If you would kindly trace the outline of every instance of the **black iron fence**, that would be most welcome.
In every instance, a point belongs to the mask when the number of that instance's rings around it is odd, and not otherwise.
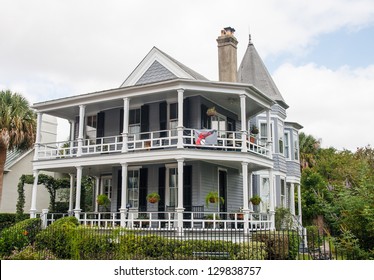
[[[142,259],[167,260],[225,259],[236,260],[335,260],[356,259],[363,258],[353,250],[344,247],[334,238],[317,232],[301,235],[294,231],[255,231],[207,229],[169,230],[135,229],[130,230],[121,228],[115,229],[103,229],[78,226],[73,223],[58,223],[43,229],[39,226],[39,223],[18,227],[13,227],[3,230],[0,235],[0,254],[2,259],[47,259],[120,260],[124,259],[138,260]]]

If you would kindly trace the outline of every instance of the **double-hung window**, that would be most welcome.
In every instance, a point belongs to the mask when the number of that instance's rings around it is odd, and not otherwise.
[[[139,204],[139,171],[138,169],[136,170],[129,170],[128,173],[128,204],[129,202],[132,206],[133,207],[138,208]]]
[[[129,129],[130,139],[134,139],[135,140],[140,139],[140,133],[141,129],[140,127],[141,123],[140,116],[140,109],[131,109],[129,112]]]

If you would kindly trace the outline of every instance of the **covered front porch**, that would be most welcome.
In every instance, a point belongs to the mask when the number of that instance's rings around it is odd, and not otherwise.
[[[97,159],[91,156],[89,163],[82,158],[65,159],[70,166],[59,167],[59,171],[70,175],[70,186],[69,211],[65,214],[58,214],[48,213],[44,210],[43,218],[46,219],[45,224],[49,224],[63,215],[74,215],[82,225],[100,227],[147,228],[166,230],[167,229],[191,228],[224,230],[229,229],[247,229],[258,230],[274,228],[274,189],[270,188],[268,207],[264,208],[252,205],[249,200],[254,194],[252,179],[253,172],[260,169],[267,170],[272,179],[272,162],[264,156],[261,162],[245,153],[237,153],[233,151],[218,154],[211,150],[179,149],[168,149],[140,154],[135,153],[124,162],[122,158],[109,157]],[[90,175],[94,183],[94,202],[91,212],[83,211],[81,205],[82,179],[83,175]],[[98,205],[96,198],[101,194],[106,194],[110,199],[110,205],[106,210]],[[210,192],[217,192],[223,201],[208,204],[205,199]],[[147,194],[155,192],[160,195],[160,200],[154,204],[147,200]],[[33,203],[35,204],[38,185],[34,185]],[[42,171],[48,165],[48,161],[42,161],[40,166]],[[37,178],[40,170],[36,170],[33,177]],[[32,216],[37,216],[37,211],[30,211]]]

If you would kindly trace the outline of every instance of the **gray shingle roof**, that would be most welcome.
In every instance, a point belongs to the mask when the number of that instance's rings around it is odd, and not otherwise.
[[[172,57],[155,47],[154,46],[151,50],[142,61],[125,80],[120,87],[126,86],[137,85],[141,85],[164,81],[181,78],[185,78],[197,80],[208,80],[207,78],[186,66]],[[150,62],[152,63],[145,71],[140,78],[137,78],[137,71],[142,71],[142,67],[144,67],[151,58],[155,60]],[[168,68],[169,66],[166,64],[172,65],[173,70]],[[160,54],[159,61],[157,58],[157,53]],[[165,60],[167,61],[165,65]]]
[[[253,44],[250,40],[246,51],[238,71],[238,82],[252,84],[273,100],[276,101],[286,108],[288,107],[273,80],[262,60],[259,55]]]
[[[158,50],[166,56],[172,61],[176,64],[183,70],[193,77],[194,79],[199,80],[205,80],[207,81],[208,79],[204,77],[204,76],[200,74],[188,67],[183,64],[167,54],[158,49]]]
[[[155,60],[151,66],[148,69],[136,83],[136,85],[147,84],[162,81],[169,80],[177,78],[175,75],[162,65],[156,60]]]

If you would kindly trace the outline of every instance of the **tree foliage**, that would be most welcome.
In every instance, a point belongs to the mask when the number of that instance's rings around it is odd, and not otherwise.
[[[354,153],[346,150],[342,151],[338,151],[333,148],[304,149],[300,148],[301,153],[305,152],[308,154],[299,156],[310,162],[302,167],[302,176],[301,185],[302,189],[303,221],[305,225],[312,224],[314,219],[318,216],[323,216],[325,224],[325,230],[340,238],[347,245],[347,237],[352,237],[352,240],[356,240],[359,247],[364,248],[369,251],[374,249],[374,151],[370,146],[358,149]],[[306,138],[311,139],[314,137],[307,137]],[[312,163],[309,159],[313,159]]]
[[[3,183],[3,176],[7,150],[17,150],[24,151],[32,148],[35,141],[36,133],[36,115],[30,107],[28,101],[21,95],[8,90],[4,91],[0,91],[0,204],[1,202]]]

